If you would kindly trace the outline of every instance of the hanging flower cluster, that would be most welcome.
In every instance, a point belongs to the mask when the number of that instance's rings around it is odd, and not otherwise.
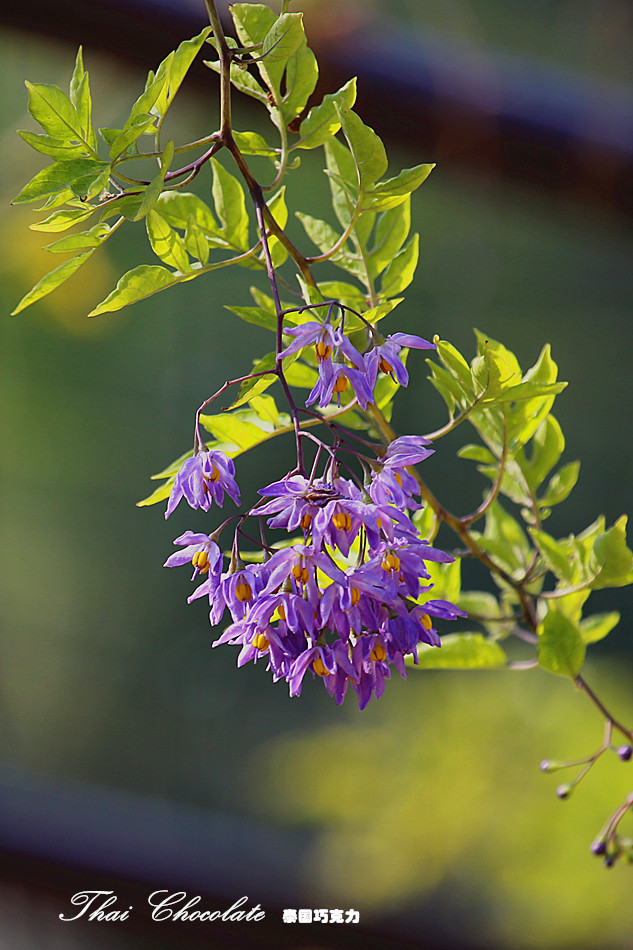
[[[217,540],[221,531],[232,519],[210,536],[188,531],[174,542],[182,548],[167,559],[165,567],[193,564],[193,578],[204,578],[188,600],[209,599],[211,625],[218,625],[228,609],[232,621],[213,646],[228,643],[240,647],[238,666],[265,659],[274,681],[286,679],[291,697],[300,694],[306,673],[322,680],[328,692],[341,704],[351,684],[362,710],[373,696],[381,697],[392,667],[406,677],[405,656],[416,656],[418,645],[441,646],[434,618],[450,620],[465,614],[449,602],[432,598],[428,562],[450,562],[454,558],[421,539],[408,513],[422,507],[414,498],[419,485],[407,469],[433,454],[427,439],[410,435],[398,438],[372,458],[354,451],[365,475],[362,480],[351,471],[352,478],[341,477],[337,449],[309,436],[318,446],[311,475],[298,470],[258,491],[264,499],[239,517],[228,567]],[[379,372],[390,373],[404,386],[409,380],[399,352],[402,346],[433,347],[419,337],[398,333],[385,339],[374,333],[374,347],[362,355],[341,331],[327,322],[311,321],[288,331],[294,339],[279,357],[289,356],[306,346],[314,346],[319,377],[306,402],[324,406],[350,384],[361,409],[373,401],[373,389]],[[222,506],[225,493],[240,503],[233,462],[221,452],[205,449],[197,438],[198,451],[178,472],[168,503],[167,517],[184,497],[192,507],[208,510],[213,501]],[[262,537],[262,562],[243,564],[238,542],[242,524],[250,517],[291,533],[292,543],[270,548]],[[316,473],[323,448],[329,455],[322,475]]]

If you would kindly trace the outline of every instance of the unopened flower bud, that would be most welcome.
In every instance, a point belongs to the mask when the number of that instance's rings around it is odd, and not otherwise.
[[[593,854],[597,856],[603,856],[606,852],[606,844],[604,840],[598,839],[591,843],[590,849]]]
[[[539,766],[540,770],[546,772],[550,771],[551,765],[551,761],[547,759],[543,759],[545,760],[542,760]]]
[[[633,755],[633,749],[629,744],[624,744],[616,750],[618,755],[622,761],[629,761]]]
[[[573,787],[571,784],[566,783],[558,786],[556,790],[556,794],[560,799],[564,799],[568,798],[571,794]]]

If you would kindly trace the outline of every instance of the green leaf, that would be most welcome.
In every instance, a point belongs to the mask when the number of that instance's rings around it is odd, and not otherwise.
[[[71,187],[73,194],[83,200],[94,198],[102,192],[108,185],[111,172],[109,165],[99,170],[95,169],[87,174],[76,179],[72,183]]]
[[[626,544],[626,536],[627,516],[622,515],[611,528],[596,538],[592,551],[592,563],[600,569],[596,579],[591,584],[592,589],[602,589],[608,587],[618,587],[625,586],[633,582],[633,554]]]
[[[76,109],[82,131],[86,139],[94,151],[97,146],[96,139],[91,122],[92,103],[91,98],[88,73],[84,70],[82,46],[79,46],[74,69],[70,84],[70,101]]]
[[[312,389],[316,383],[318,378],[318,373],[316,369],[301,362],[297,362],[288,367],[284,366],[284,375],[289,385],[303,388]]]
[[[179,282],[179,278],[165,268],[155,265],[141,265],[125,273],[119,280],[115,289],[94,309],[87,315],[91,317],[106,312],[116,311],[150,296]]]
[[[522,450],[516,455],[517,461],[532,492],[536,493],[541,484],[547,475],[560,459],[565,446],[565,440],[559,422],[549,413],[535,432],[530,443],[531,455],[528,459]]]
[[[532,553],[530,544],[518,522],[502,507],[499,501],[495,501],[488,510],[486,514],[485,530],[483,536],[474,531],[471,532],[482,548],[496,559],[506,571],[516,578],[523,576],[530,562]]]
[[[498,643],[487,639],[479,633],[446,634],[442,639],[442,646],[438,648],[422,645],[418,649],[418,669],[490,669],[504,666],[506,661],[505,653]]]
[[[531,438],[547,416],[553,405],[556,392],[550,395],[528,399],[520,403],[511,414],[509,421],[508,434],[510,441],[524,445]],[[523,382],[555,383],[557,381],[558,367],[551,357],[550,346],[545,345],[537,361],[526,373],[523,378]]]
[[[430,580],[424,584],[433,584],[432,593],[422,595],[418,602],[429,598],[446,600],[456,604],[461,592],[461,562],[458,558],[449,563],[427,562]]]
[[[360,118],[343,102],[337,102],[335,106],[358,173],[358,180],[361,192],[365,191],[370,188],[385,171],[388,163],[383,143],[374,130],[364,124]]]
[[[403,170],[396,176],[387,180],[377,182],[367,191],[362,204],[363,210],[384,211],[395,207],[402,203],[406,198],[424,182],[435,166],[434,164],[422,164],[412,168]]]
[[[163,262],[181,273],[185,273],[191,270],[189,259],[183,240],[180,236],[168,223],[159,212],[149,209],[146,218],[146,229],[153,251]]]
[[[334,137],[325,142],[324,146],[333,207],[337,217],[343,228],[347,227],[356,211],[358,188],[357,172],[353,157],[350,151]]]
[[[247,250],[249,246],[249,221],[246,207],[244,191],[240,182],[232,175],[215,159],[211,159],[213,171],[213,186],[212,190],[216,213],[220,221],[228,241],[235,248],[241,250]]]
[[[540,506],[551,506],[559,503],[566,499],[576,484],[579,474],[580,466],[580,462],[574,461],[563,466],[551,479],[544,495],[537,500]]]
[[[405,246],[393,259],[386,269],[382,279],[381,294],[388,297],[396,296],[409,286],[414,277],[419,255],[419,236],[415,234]]]
[[[188,71],[205,41],[212,31],[210,27],[205,27],[201,32],[192,38],[181,42],[169,60],[167,89],[162,89],[160,99],[165,101],[156,101],[157,108],[162,118],[170,106]]]
[[[106,163],[89,159],[75,159],[67,161],[60,161],[43,169],[33,177],[13,200],[13,204],[29,203],[47,196],[61,192],[74,185],[76,181],[98,178],[104,171],[108,171],[109,167]]]
[[[361,314],[366,321],[374,325],[390,313],[402,302],[404,298],[394,298],[367,310],[361,309]],[[347,332],[352,332],[358,330],[366,329],[366,324],[355,315],[348,313],[346,316],[345,327]]]
[[[583,666],[586,650],[586,645],[576,625],[562,614],[551,607],[536,631],[539,635],[538,650],[539,665],[544,669],[557,675],[576,677]]]
[[[227,241],[223,238],[211,208],[195,194],[176,191],[163,192],[157,202],[156,208],[165,219],[174,227],[185,230],[191,217],[195,220],[196,225],[206,236],[218,239],[218,245],[228,247]]]
[[[236,401],[231,405],[230,409],[236,408],[249,401],[263,392],[273,384],[278,378],[276,374],[271,374],[258,377],[254,379],[245,380],[241,385]],[[276,365],[276,356],[275,351],[267,354],[259,360],[254,362],[253,369],[253,373],[262,373],[269,369],[274,369]]]
[[[200,422],[215,438],[244,450],[248,449],[259,443],[263,431],[251,422],[242,421],[237,415],[226,413],[217,415],[200,415]]]
[[[279,426],[280,414],[278,408],[273,397],[269,395],[258,395],[249,399],[249,403],[253,409],[262,420],[270,422],[275,427]]]
[[[66,253],[79,251],[100,246],[111,235],[111,230],[107,225],[101,224],[97,224],[87,231],[65,236],[46,246],[47,250],[53,253]]]
[[[230,74],[231,84],[239,91],[248,95],[255,99],[261,103],[267,103],[267,99],[266,92],[253,76],[247,71],[235,63],[231,63]],[[221,72],[220,69],[219,61],[204,60],[204,65],[217,73]],[[231,40],[227,36],[227,41]],[[229,42],[229,46],[234,45]]]
[[[49,217],[42,221],[29,225],[30,230],[48,232],[61,232],[84,220],[90,216],[95,209],[89,206],[81,209],[69,208],[54,212]]]
[[[529,528],[530,534],[547,567],[557,578],[565,581],[572,585],[575,580],[575,565],[569,556],[568,543],[557,541],[544,531],[534,528]]]
[[[205,234],[196,222],[194,216],[190,214],[187,223],[184,240],[184,245],[186,249],[193,257],[201,262],[201,264],[206,265],[209,258],[209,243]]]
[[[29,95],[29,112],[51,138],[66,141],[75,141],[84,145],[91,153],[95,154],[90,134],[86,134],[82,120],[77,109],[63,91],[56,86],[44,84],[33,84],[26,82]]]
[[[396,207],[379,215],[377,219],[373,246],[368,256],[370,277],[375,280],[391,262],[400,250],[410,232],[410,197],[405,197],[404,201]]]
[[[161,164],[160,171],[143,193],[140,205],[134,220],[137,221],[142,219],[157,203],[163,190],[165,177],[173,160],[174,154],[174,143],[171,141],[167,143],[160,160]]]
[[[160,65],[155,75],[150,72],[144,91],[135,102],[132,107],[129,119],[126,124],[129,127],[137,116],[150,114],[156,103],[159,97],[164,90],[168,82],[170,65],[173,54],[172,52]]]
[[[323,254],[329,252],[339,239],[340,235],[325,221],[300,212],[295,212],[295,216],[299,219],[307,235]]]
[[[27,144],[40,153],[45,154],[55,159],[64,160],[85,157],[91,152],[86,145],[81,143],[76,143],[53,138],[48,135],[21,130],[18,130],[18,134]]]
[[[233,131],[233,137],[239,149],[242,154],[249,155],[255,155],[269,158],[274,160],[278,157],[279,151],[269,146],[265,140],[259,133],[253,132],[241,132]]]
[[[40,279],[36,285],[24,296],[10,315],[16,315],[30,305],[47,295],[58,287],[76,272],[94,252],[93,248],[66,261]]]
[[[325,95],[321,103],[310,109],[300,127],[300,138],[291,148],[311,149],[322,145],[329,139],[338,132],[341,126],[340,118],[336,108],[337,105],[346,106],[351,109],[356,99],[356,79],[352,78],[347,83],[334,93]]]
[[[502,613],[499,602],[493,594],[485,591],[462,591],[454,602],[461,609],[467,613],[469,619],[481,624],[486,628],[494,639],[507,636],[514,625],[515,620],[501,621]]]
[[[256,3],[238,3],[231,6],[231,11],[238,39],[244,46],[258,45],[263,43],[266,37],[277,21],[277,17],[269,7]],[[267,57],[257,62],[256,67],[260,75],[273,94],[274,106],[266,99],[266,103],[271,114],[279,103],[281,82],[285,67],[285,61],[270,61]]]
[[[580,621],[579,625],[579,629],[582,639],[585,644],[590,644],[599,641],[608,635],[620,621],[620,614],[616,612],[602,613],[592,615]]]
[[[280,189],[268,202],[269,209],[274,219],[283,231],[287,223],[288,215],[288,211],[285,199],[286,186],[284,184]],[[274,270],[281,266],[289,255],[286,249],[276,236],[272,235],[269,239],[268,244]],[[263,249],[259,256],[262,263],[265,259]]]
[[[457,453],[458,457],[482,463],[488,466],[497,465],[498,461],[494,455],[484,446],[477,444],[468,444],[459,449]]]
[[[265,58],[268,65],[279,62],[286,62],[292,54],[301,44],[305,38],[302,13],[285,13],[278,18],[263,39],[262,54]]]
[[[319,73],[316,58],[304,41],[290,58],[287,63],[285,79],[285,89],[281,103],[281,109],[284,120],[287,124],[293,121],[303,110],[316,85]]]
[[[142,114],[135,115],[130,125],[123,129],[113,140],[110,146],[109,156],[112,161],[118,158],[150,128],[155,129],[156,117],[152,115]]]
[[[341,281],[325,281],[318,284],[319,290],[324,300],[337,300],[360,311],[366,307],[366,300],[365,296],[360,289],[354,285]]]
[[[226,308],[248,323],[264,327],[265,329],[276,332],[277,324],[277,319],[275,315],[268,312],[260,307],[238,307],[226,306]]]

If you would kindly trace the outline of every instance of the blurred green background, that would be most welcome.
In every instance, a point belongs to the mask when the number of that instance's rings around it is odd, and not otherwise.
[[[165,524],[162,508],[135,508],[152,487],[147,477],[189,448],[195,407],[228,377],[243,374],[268,343],[265,333],[231,318],[223,304],[247,305],[254,272],[226,270],[156,296],[124,312],[87,320],[84,315],[113,287],[120,272],[151,257],[142,227],[119,234],[63,288],[14,319],[7,316],[17,301],[55,261],[41,246],[45,235],[27,230],[34,212],[6,205],[41,163],[12,130],[35,127],[27,112],[23,80],[67,84],[75,49],[40,36],[7,29],[0,35],[2,184],[0,360],[2,544],[0,548],[0,720],[3,766],[19,775],[89,782],[279,827],[308,834],[305,862],[295,870],[308,906],[358,906],[365,922],[471,947],[610,948],[630,946],[632,872],[624,867],[608,873],[588,854],[589,841],[631,787],[633,765],[601,762],[568,803],[555,798],[556,778],[537,771],[541,757],[578,758],[599,745],[602,729],[599,714],[569,684],[542,673],[418,674],[390,683],[383,699],[361,714],[351,702],[337,710],[318,683],[307,683],[301,699],[288,699],[284,684],[272,685],[262,666],[237,671],[232,647],[209,652],[212,638],[203,604],[186,605],[188,578],[160,567],[184,529],[209,530],[201,513],[180,510]],[[566,460],[582,459],[581,481],[572,498],[552,516],[550,530],[557,536],[584,528],[601,512],[611,521],[631,511],[632,453],[630,433],[633,273],[629,222],[609,212],[521,185],[439,165],[414,199],[414,228],[421,233],[421,262],[415,282],[389,328],[448,339],[472,356],[474,325],[510,346],[526,368],[549,340],[562,377],[571,382],[555,409],[567,438]],[[485,57],[490,44],[542,56],[627,85],[632,77],[623,49],[630,20],[625,4],[577,3],[584,39],[561,28],[567,2],[514,3],[511,23],[501,3],[417,4],[390,4],[390,15],[467,39]],[[631,597],[627,589],[594,596],[597,609],[620,609],[623,622],[589,661],[587,678],[625,721],[630,717]],[[97,125],[114,127],[141,89],[144,73],[92,49],[87,36],[83,54],[91,75]],[[456,511],[472,510],[485,485],[470,463],[454,458],[458,443],[440,443],[427,478]],[[400,395],[394,418],[400,432],[428,432],[443,422],[440,402],[427,382],[422,355],[412,354],[413,385]],[[191,87],[174,108],[170,135],[183,142],[216,128],[215,82],[211,76],[207,93]],[[291,466],[292,445],[263,446],[237,463],[244,500]],[[327,216],[327,183],[311,152],[289,179],[289,202],[316,216]],[[393,172],[428,158],[399,146],[389,149]],[[236,127],[262,129],[248,103],[238,102]],[[590,28],[601,9],[609,14],[597,39]],[[361,5],[349,5],[350,23],[369,14]]]

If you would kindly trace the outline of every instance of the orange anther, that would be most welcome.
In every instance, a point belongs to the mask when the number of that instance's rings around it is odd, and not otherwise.
[[[270,643],[264,634],[257,634],[252,641],[251,645],[263,653],[268,647]]]
[[[242,602],[249,602],[252,598],[252,589],[243,576],[242,576],[235,588],[235,596]]]
[[[351,517],[348,512],[340,512],[333,515],[332,522],[337,529],[346,531],[350,531],[352,526]]]
[[[373,660],[381,662],[386,659],[386,651],[384,645],[378,640],[374,645],[369,657]]]
[[[323,341],[318,341],[315,346],[316,355],[319,362],[323,361],[327,359],[331,356],[332,350],[331,346],[327,344]]]
[[[348,385],[348,379],[344,375],[340,375],[336,380],[334,384],[333,391],[339,393],[344,392]]]

